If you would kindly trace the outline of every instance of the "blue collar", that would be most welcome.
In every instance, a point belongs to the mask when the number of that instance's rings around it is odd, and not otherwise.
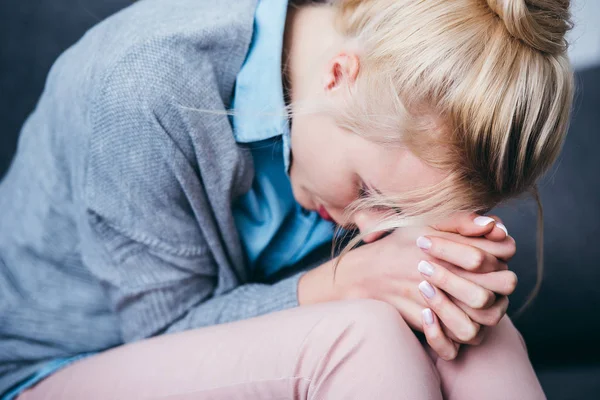
[[[284,161],[286,173],[288,174],[291,150],[289,121],[286,117],[282,83],[281,60],[283,45],[283,40],[288,4],[287,0],[259,0],[255,15],[253,35],[245,62],[237,76],[234,97],[232,105],[235,113],[232,119],[234,135],[238,143],[249,143],[282,136]]]

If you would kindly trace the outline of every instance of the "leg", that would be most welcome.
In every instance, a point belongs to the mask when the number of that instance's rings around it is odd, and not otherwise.
[[[59,399],[201,399],[340,399],[441,399],[440,381],[432,362],[410,329],[392,306],[376,300],[354,300],[299,307],[251,319],[158,337],[123,346],[75,363],[56,373],[21,395],[18,400]]]
[[[435,363],[442,381],[442,391],[445,399],[452,400],[487,399],[507,400],[518,399],[537,400],[546,399],[536,375],[529,360],[525,344],[520,334],[508,317],[504,317],[496,327],[490,329],[482,343],[478,346],[463,346],[455,360],[448,362],[438,358],[430,347],[424,344]]]

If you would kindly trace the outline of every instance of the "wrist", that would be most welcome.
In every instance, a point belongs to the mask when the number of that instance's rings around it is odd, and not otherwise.
[[[298,303],[301,305],[307,305],[332,301],[341,300],[338,289],[334,282],[333,274],[335,259],[327,262],[307,272],[299,279],[298,288]]]

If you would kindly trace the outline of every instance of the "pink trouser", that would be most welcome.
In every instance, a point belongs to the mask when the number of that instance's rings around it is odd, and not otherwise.
[[[361,400],[410,399],[512,399],[532,400],[545,398],[531,365],[521,336],[506,316],[497,327],[490,328],[483,343],[477,347],[464,346],[456,360],[447,362],[437,358],[427,346],[422,344],[394,308],[386,303],[374,300],[351,300],[298,307],[250,319],[158,337],[119,347],[77,362],[56,373],[22,394],[18,400],[45,399],[221,399],[225,400],[278,399],[357,399]]]

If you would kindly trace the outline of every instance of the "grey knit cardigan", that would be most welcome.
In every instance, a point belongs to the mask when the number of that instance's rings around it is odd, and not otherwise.
[[[227,115],[197,111],[197,109],[223,111],[230,105],[236,76],[247,53],[252,33],[256,0],[146,0],[137,2],[92,28],[81,40],[61,55],[50,71],[43,94],[22,129],[16,157],[0,186],[0,394],[26,377],[50,359],[106,349],[151,336],[244,319],[296,306],[298,278],[308,269],[326,260],[327,250],[276,282],[251,282],[245,267],[244,255],[232,215],[232,201],[250,189],[254,173],[250,151],[237,145]]]

